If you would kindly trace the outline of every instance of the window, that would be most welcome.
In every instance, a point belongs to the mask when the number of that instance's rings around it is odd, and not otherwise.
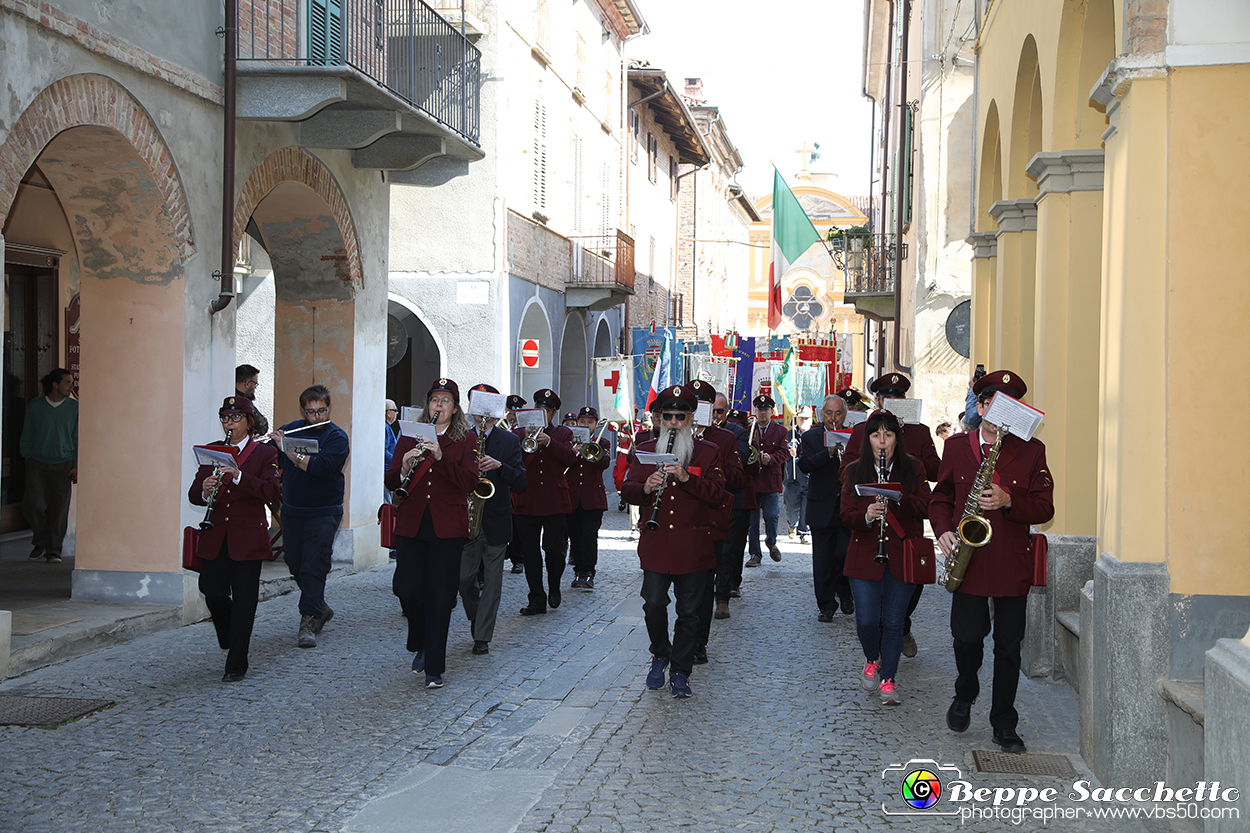
[[[640,142],[640,120],[637,112],[630,109],[630,129],[632,140],[630,144],[630,159],[631,163],[637,164],[638,160],[638,150]]]
[[[902,211],[902,225],[905,232],[909,228],[912,217],[912,200],[914,169],[914,130],[915,112],[909,107],[904,105],[902,114],[904,134],[898,158],[895,166],[896,188],[895,211]]]
[[[651,183],[655,183],[657,178],[657,143],[652,132],[648,130],[647,137],[647,152],[648,178]]]
[[[547,205],[547,123],[545,106],[540,100],[536,100],[534,114],[533,147],[533,199],[535,209],[545,213]]]
[[[575,233],[580,233],[583,228],[583,215],[582,206],[585,199],[583,169],[583,143],[580,137],[575,136],[573,144],[573,194],[574,202],[572,208],[572,223]]]
[[[343,64],[343,37],[341,0],[309,0],[308,13],[308,59],[310,64],[320,66]]]
[[[676,201],[678,186],[677,169],[676,162],[673,156],[668,156],[668,174],[670,182],[670,201]]]

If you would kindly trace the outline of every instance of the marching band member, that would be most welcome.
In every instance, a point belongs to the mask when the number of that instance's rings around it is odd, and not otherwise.
[[[517,428],[515,411],[525,408],[528,403],[526,399],[516,394],[507,395],[506,401],[505,420],[507,429],[512,432]],[[514,544],[516,538],[515,523],[513,523],[514,528],[506,549],[506,557],[511,566],[511,573],[520,574],[524,572],[523,559]]]
[[[930,493],[922,464],[907,454],[905,435],[896,417],[888,411],[874,411],[866,422],[860,452],[854,463],[842,465],[841,518],[853,534],[844,566],[854,596],[857,631],[866,659],[860,683],[867,690],[878,688],[882,705],[898,705],[901,701],[895,678],[901,652],[905,611],[912,594],[912,585],[903,582],[904,538],[923,538],[923,520],[927,517]],[[891,481],[903,487],[899,502],[882,502],[874,497],[857,495],[855,485]],[[889,563],[880,563],[874,559],[883,550]],[[885,458],[884,468],[878,468],[882,451]]]
[[[1022,753],[1027,749],[1016,731],[1019,716],[1014,704],[1021,668],[1021,645],[1025,630],[1027,600],[1034,572],[1030,526],[1046,523],[1054,517],[1053,482],[1047,466],[1044,446],[1037,438],[1026,441],[1005,434],[993,471],[992,482],[977,498],[979,513],[989,521],[993,532],[987,544],[975,550],[960,587],[952,594],[950,621],[958,673],[953,700],[947,712],[947,726],[958,733],[968,729],[971,706],[979,693],[978,673],[983,661],[983,639],[993,631],[994,661],[990,720],[994,740],[1005,752]],[[1019,400],[1028,391],[1024,380],[1013,372],[998,370],[981,377],[973,386],[980,425],[973,433],[952,435],[944,445],[942,464],[934,489],[930,518],[939,546],[948,559],[959,542],[957,528],[978,473],[1001,428],[984,420],[993,395],[1000,390]],[[994,599],[992,622],[987,601]]]
[[[468,494],[478,482],[477,437],[460,407],[458,386],[451,379],[438,379],[427,392],[426,406],[419,421],[433,424],[438,435],[438,442],[421,442],[406,436],[399,439],[386,479],[386,488],[396,490],[406,481],[408,496],[397,503],[395,522],[395,546],[397,553],[394,586],[408,620],[407,649],[415,654],[412,664],[413,674],[424,674],[427,689],[442,688],[445,668],[447,636],[461,569],[461,557],[468,537]]]
[[[533,436],[538,448],[534,453],[523,453],[527,474],[527,489],[523,492],[513,494],[515,545],[522,555],[529,592],[528,604],[520,611],[523,616],[545,614],[549,606],[554,609],[561,604],[560,581],[564,569],[567,540],[566,516],[571,509],[568,485],[564,472],[577,461],[572,445],[572,433],[567,428],[552,424],[560,405],[560,399],[553,390],[544,389],[534,393],[534,404],[545,411],[546,427]],[[514,433],[524,442],[528,431],[518,428]],[[543,582],[544,555],[547,572],[547,587]]]
[[[654,522],[655,529],[643,524],[638,549],[643,575],[642,590],[644,617],[650,639],[652,662],[645,684],[653,691],[664,687],[665,669],[671,662],[670,689],[675,698],[691,697],[689,678],[693,665],[700,603],[706,580],[706,571],[715,568],[712,528],[713,517],[724,503],[724,476],[717,463],[719,454],[714,445],[694,438],[692,415],[696,405],[694,394],[678,385],[665,389],[657,399],[660,404],[657,438],[638,445],[639,452],[672,451],[678,462],[662,468],[633,461],[623,489],[627,502],[642,507],[642,517]],[[676,621],[670,642],[667,612],[670,585],[676,595]]]
[[[727,541],[726,558],[727,569],[724,575],[718,570],[715,618],[729,618],[729,598],[740,598],[744,564],[747,548],[747,539],[751,516],[758,507],[755,494],[754,477],[760,472],[761,461],[749,462],[750,448],[748,431],[750,424],[747,412],[732,408],[727,411],[724,427],[734,432],[739,444],[739,456],[743,463],[745,476],[741,496],[736,496],[730,518],[730,536]]]
[[[477,432],[484,454],[478,461],[479,477],[486,477],[494,486],[494,494],[484,502],[480,532],[477,537],[468,541],[462,552],[459,591],[474,641],[472,652],[479,655],[488,653],[497,617],[501,597],[505,552],[513,533],[511,491],[525,491],[528,476],[522,459],[519,441],[513,433],[488,417],[478,417]],[[471,390],[498,394],[496,389],[486,384],[479,384]],[[479,575],[483,583],[479,589]]]
[[[574,570],[573,588],[593,589],[598,557],[597,541],[604,513],[608,507],[603,475],[611,460],[609,441],[605,437],[594,438],[599,419],[597,409],[587,406],[577,413],[577,424],[590,430],[592,439],[603,451],[598,461],[589,461],[578,455],[576,463],[566,471],[572,509],[566,521],[570,544],[569,557]]]
[[[775,401],[767,394],[760,394],[753,400],[757,421],[756,430],[758,437],[760,472],[753,477],[758,509],[752,512],[748,524],[748,541],[751,557],[746,563],[747,568],[761,566],[761,553],[758,528],[759,518],[763,516],[765,531],[765,544],[773,561],[781,561],[781,554],[776,542],[781,499],[783,466],[789,455],[787,431],[782,425],[772,422]]]
[[[818,609],[818,621],[831,623],[840,603],[844,613],[851,616],[855,609],[849,583],[844,574],[845,560],[851,537],[850,531],[841,521],[840,509],[841,487],[839,472],[844,451],[842,445],[826,446],[825,432],[842,429],[847,412],[845,402],[835,394],[826,397],[821,409],[821,422],[803,434],[799,467],[809,475],[807,518],[812,536],[813,585]]]
[[[273,558],[265,507],[280,500],[281,490],[277,449],[251,438],[257,414],[251,401],[240,395],[225,398],[218,415],[227,433],[226,442],[238,450],[238,467],[225,467],[218,474],[212,466],[200,466],[187,494],[192,504],[203,506],[213,499],[212,528],[200,532],[197,554],[202,560],[198,587],[205,596],[221,648],[228,651],[222,682],[238,682],[247,674],[249,646],[257,608],[262,563]]]

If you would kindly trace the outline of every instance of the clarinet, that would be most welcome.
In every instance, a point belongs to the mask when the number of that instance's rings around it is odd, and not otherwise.
[[[667,482],[667,474],[655,493],[655,499],[651,516],[645,523],[645,528],[651,530],[659,529],[658,515],[662,499],[665,486]],[[670,434],[669,440],[667,444],[666,454],[672,454],[677,432],[675,428]]]
[[[394,492],[395,497],[402,500],[408,497],[410,488],[415,475],[426,452],[422,448],[422,454],[413,460],[413,464],[407,475],[403,479],[400,485]]]
[[[888,557],[885,552],[885,539],[886,517],[884,511],[879,520],[878,541],[878,549],[877,554],[873,557],[875,562],[884,564],[888,562]],[[885,482],[886,452],[882,449],[879,455],[879,460],[878,483]],[[877,500],[888,508],[888,502],[883,497],[878,496]]]
[[[212,530],[214,526],[212,518],[215,505],[215,501],[220,489],[220,478],[222,470],[221,466],[215,466],[213,473],[218,479],[209,496],[207,502],[206,512],[203,520],[199,524],[200,530],[205,531]],[[223,444],[229,446],[232,435],[231,430],[227,428],[226,432],[226,436]]]

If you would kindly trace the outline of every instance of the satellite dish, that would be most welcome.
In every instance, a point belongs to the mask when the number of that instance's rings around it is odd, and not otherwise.
[[[971,300],[965,300],[954,307],[949,314],[945,324],[946,339],[951,348],[962,357],[970,358],[971,314]]]

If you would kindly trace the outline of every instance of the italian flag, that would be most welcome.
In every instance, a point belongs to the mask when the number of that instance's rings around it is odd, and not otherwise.
[[[772,205],[771,254],[769,281],[768,324],[769,330],[778,330],[782,320],[781,280],[790,267],[813,245],[821,241],[819,234],[780,173],[775,169]]]

